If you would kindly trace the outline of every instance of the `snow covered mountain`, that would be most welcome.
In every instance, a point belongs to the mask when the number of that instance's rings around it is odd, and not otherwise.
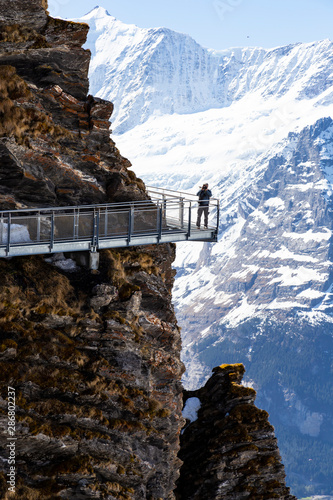
[[[115,133],[122,133],[147,120],[151,115],[195,113],[211,109],[227,107],[249,94],[258,100],[285,97],[285,101],[316,98],[315,105],[331,104],[333,95],[332,44],[329,40],[311,44],[300,44],[269,50],[259,48],[231,49],[223,51],[215,51],[201,47],[191,37],[164,28],[141,29],[133,25],[125,25],[108,14],[104,8],[96,8],[80,20],[89,23],[91,29],[87,45],[92,53],[90,73],[90,92],[117,104],[113,118]]]
[[[183,330],[184,358],[187,368],[186,385],[192,388],[202,383],[212,367],[220,363],[243,362],[247,370],[247,379],[258,391],[258,402],[268,410],[275,425],[284,461],[295,495],[333,494],[332,450],[333,438],[332,402],[333,266],[332,230],[333,222],[333,43],[328,40],[267,50],[259,48],[230,49],[218,52],[200,47],[191,37],[162,28],[145,29],[124,25],[101,8],[97,8],[79,20],[91,25],[87,46],[93,52],[90,73],[90,93],[113,101],[115,105],[113,120],[114,137],[122,153],[129,157],[135,171],[147,184],[196,192],[199,184],[207,180],[215,196],[221,199],[221,238],[218,244],[178,244],[176,265],[178,270],[174,295],[178,318]]]

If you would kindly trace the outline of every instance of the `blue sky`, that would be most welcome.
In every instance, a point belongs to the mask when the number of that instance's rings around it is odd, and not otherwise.
[[[206,47],[221,49],[232,47],[257,46],[268,48],[298,42],[309,42],[328,38],[333,39],[333,0],[172,0],[82,0],[78,1],[68,0],[48,0],[50,15],[67,18],[80,17],[87,13],[97,5],[105,7],[111,15],[125,23],[134,24],[140,27],[165,27],[191,35],[197,42]]]

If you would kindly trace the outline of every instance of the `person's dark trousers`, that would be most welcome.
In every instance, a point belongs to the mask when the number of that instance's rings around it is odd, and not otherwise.
[[[200,227],[201,219],[203,213],[204,215],[204,226],[208,226],[208,219],[209,207],[207,206],[203,206],[198,208],[197,219],[197,227]]]

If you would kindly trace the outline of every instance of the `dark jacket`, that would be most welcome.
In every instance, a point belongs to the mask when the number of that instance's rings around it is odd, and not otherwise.
[[[212,194],[211,190],[208,189],[204,190],[201,189],[197,194],[198,197],[199,195],[199,206],[209,206],[209,200],[211,196],[212,198]]]

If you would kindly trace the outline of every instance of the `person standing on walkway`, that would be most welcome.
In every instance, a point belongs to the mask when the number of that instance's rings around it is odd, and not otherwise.
[[[200,229],[201,219],[203,213],[204,215],[204,228],[207,229],[208,227],[209,202],[209,201],[212,196],[212,192],[208,188],[208,183],[205,183],[196,195],[200,198],[199,199],[198,205],[199,204],[197,216],[197,222],[196,224],[198,229]]]

